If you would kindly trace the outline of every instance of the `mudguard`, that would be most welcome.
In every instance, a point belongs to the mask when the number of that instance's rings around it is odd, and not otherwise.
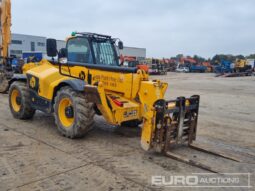
[[[27,76],[23,74],[14,74],[10,80],[8,82],[9,85],[8,90],[9,88],[13,82],[17,81],[21,81],[26,82],[27,80]]]
[[[60,83],[59,86],[62,86],[67,85],[71,87],[76,91],[83,92],[86,84],[85,81],[77,79],[72,79],[68,80],[65,80]]]

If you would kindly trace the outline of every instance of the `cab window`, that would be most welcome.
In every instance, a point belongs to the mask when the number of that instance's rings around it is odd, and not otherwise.
[[[96,64],[101,65],[116,66],[118,65],[118,61],[116,58],[115,51],[115,47],[110,40],[106,40],[102,41],[92,41],[93,49],[95,55],[96,63]]]
[[[91,52],[88,40],[85,38],[81,38],[77,37],[77,38],[70,39],[67,44],[68,56],[68,61],[74,62],[85,63],[93,63],[92,55]]]

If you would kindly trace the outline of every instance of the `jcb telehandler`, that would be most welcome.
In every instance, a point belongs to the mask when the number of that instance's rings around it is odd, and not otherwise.
[[[71,138],[81,137],[89,131],[93,126],[93,118],[95,113],[102,115],[110,123],[116,125],[120,125],[125,122],[138,121],[143,122],[141,140],[142,148],[146,150],[153,149],[159,152],[163,151],[173,144],[191,143],[196,137],[197,124],[199,104],[199,96],[193,96],[189,98],[180,97],[177,100],[167,101],[163,98],[169,84],[156,80],[149,80],[147,73],[142,70],[135,68],[127,68],[119,66],[119,59],[116,51],[115,44],[117,40],[105,35],[101,35],[92,33],[73,33],[67,42],[67,47],[58,52],[60,62],[50,61],[46,64],[33,68],[11,85],[9,95],[10,110],[15,118],[22,119],[27,119],[32,118],[36,110],[43,111],[47,113],[54,113],[56,124],[60,132],[65,136]],[[57,55],[56,41],[53,39],[47,39],[47,50],[48,56],[53,57]],[[119,41],[119,48],[123,48],[123,43]]]
[[[95,114],[101,115],[110,123],[119,126],[123,124],[131,124],[131,125],[143,122],[142,127],[141,144],[143,149],[162,152],[167,156],[200,168],[217,173],[217,171],[208,166],[174,153],[168,151],[169,148],[187,143],[191,148],[233,160],[237,161],[239,160],[219,152],[209,151],[207,148],[191,144],[196,138],[199,103],[199,96],[193,96],[189,98],[180,97],[175,100],[167,101],[163,98],[168,85],[158,80],[151,81],[143,67],[131,68],[122,68],[119,63],[119,59],[115,47],[116,41],[119,39],[114,39],[109,36],[90,33],[74,33],[67,39],[67,47],[57,52],[56,40],[52,39],[47,39],[47,52],[49,57],[59,57],[56,62],[53,58],[51,61],[43,60],[38,63],[26,63],[21,69],[21,74],[14,74],[11,65],[12,58],[8,55],[8,50],[11,39],[11,0],[0,0],[0,14],[1,20],[0,27],[0,94],[9,90],[9,104],[11,112],[15,118],[25,120],[33,117],[36,110],[43,111],[47,113],[54,113],[56,124],[61,134],[70,138],[83,137],[93,126],[93,118]],[[118,47],[123,49],[123,43],[119,41]]]

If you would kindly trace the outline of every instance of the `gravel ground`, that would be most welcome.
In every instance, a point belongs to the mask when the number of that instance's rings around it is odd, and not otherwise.
[[[167,176],[176,175],[189,175],[193,173],[209,173],[206,171],[154,153],[146,153],[140,147],[140,128],[122,128],[118,129],[109,125],[100,117],[95,118],[96,122],[94,130],[82,139],[70,140],[60,136],[55,126],[53,116],[38,112],[33,120],[27,121],[14,120],[9,110],[7,95],[0,95],[0,190],[90,190],[194,190],[205,190],[205,188],[182,188],[156,187],[151,185],[151,177],[157,175]],[[197,143],[210,145],[213,150],[217,149],[241,160],[241,162],[237,162],[185,148],[179,148],[175,152],[209,165],[216,169],[221,173],[251,173],[251,185],[255,186],[255,117],[255,77],[231,78],[216,78],[211,74],[184,74],[170,73],[166,76],[153,76],[152,78],[161,79],[169,83],[166,99],[174,99],[178,96],[190,96],[196,94],[201,95],[201,101]],[[254,188],[210,188],[210,190],[254,190]]]

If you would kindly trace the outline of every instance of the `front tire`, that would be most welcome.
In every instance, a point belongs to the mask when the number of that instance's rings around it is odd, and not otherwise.
[[[70,87],[64,87],[60,89],[55,98],[54,111],[55,122],[57,126],[60,133],[65,136],[69,138],[79,138],[84,136],[87,132],[93,128],[94,122],[94,117],[95,113],[94,109],[94,105],[93,103],[89,103],[85,97],[85,94],[75,91]]]
[[[9,91],[9,106],[12,114],[14,118],[24,120],[33,118],[34,115],[36,110],[32,108],[30,101],[29,92],[28,87],[27,87],[25,82],[19,82],[17,81],[12,84]]]

